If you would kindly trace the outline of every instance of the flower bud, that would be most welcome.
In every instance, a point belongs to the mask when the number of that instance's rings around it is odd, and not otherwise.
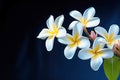
[[[97,36],[97,34],[93,31],[91,31],[90,36],[91,39],[95,40]]]

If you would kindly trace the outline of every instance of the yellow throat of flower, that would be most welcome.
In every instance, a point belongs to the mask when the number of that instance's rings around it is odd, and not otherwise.
[[[53,25],[51,30],[48,31],[48,34],[53,35],[57,36],[56,35],[58,34],[59,30],[57,26],[55,25]]]
[[[80,21],[85,28],[88,22],[88,20],[86,19],[80,18]]]
[[[102,55],[104,53],[99,49],[101,49],[100,45],[98,45],[93,49],[89,50],[88,53],[92,54],[94,59],[98,58],[97,57]]]
[[[77,33],[72,37],[67,37],[67,39],[71,42],[70,47],[72,47],[76,46],[80,44],[80,39],[79,41],[80,36],[79,33]]]
[[[112,45],[112,44],[114,41],[114,34],[112,32],[110,35],[106,34],[104,34],[105,40],[107,41],[108,45]]]

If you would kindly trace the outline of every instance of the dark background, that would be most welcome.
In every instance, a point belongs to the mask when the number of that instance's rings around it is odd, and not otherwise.
[[[49,0],[28,0],[30,1],[24,0],[15,0],[17,1],[9,0],[1,0],[0,3],[0,20],[1,18],[0,25],[0,66],[1,80],[107,80],[103,70],[103,64],[97,72],[94,72],[90,67],[90,60],[84,61],[80,60],[77,56],[77,51],[73,59],[69,60],[65,59],[63,52],[65,47],[66,46],[59,43],[55,40],[54,48],[51,52],[47,52],[47,51],[44,44],[45,44],[45,40],[41,40],[36,38],[36,37],[43,28],[46,27],[46,21],[50,15],[51,13],[55,17],[60,16],[58,15],[64,14],[65,18],[63,26],[68,30],[68,26],[74,19],[69,16],[69,12],[73,10],[78,10],[83,13],[85,9],[86,9],[92,6],[96,9],[96,15],[94,16],[98,16],[101,20],[101,23],[98,25],[105,27],[107,30],[111,24],[118,24],[120,27],[120,1],[118,0],[65,0],[55,0],[57,1]]]

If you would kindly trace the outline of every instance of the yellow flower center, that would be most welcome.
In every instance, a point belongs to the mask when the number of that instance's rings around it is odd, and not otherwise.
[[[85,28],[88,22],[88,20],[86,19],[80,18],[80,22],[82,23]]]
[[[99,50],[101,49],[100,45],[98,45],[93,49],[89,50],[88,53],[92,54],[94,59],[98,58],[97,57],[102,55],[103,53],[103,52]]]
[[[53,25],[51,30],[48,31],[48,34],[53,35],[57,36],[56,35],[58,34],[59,30],[57,26],[55,25]]]
[[[105,39],[108,43],[108,45],[112,45],[112,44],[114,41],[114,34],[113,33],[109,34],[111,35],[105,34],[104,33]]]
[[[69,46],[72,48],[73,47],[80,44],[80,42],[79,37],[80,39],[79,33],[76,34],[72,37],[67,37],[67,38],[71,43]]]

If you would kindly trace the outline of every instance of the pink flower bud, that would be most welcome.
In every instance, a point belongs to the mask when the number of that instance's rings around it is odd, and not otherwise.
[[[97,36],[97,34],[93,31],[91,31],[90,35],[91,39],[95,40]]]

